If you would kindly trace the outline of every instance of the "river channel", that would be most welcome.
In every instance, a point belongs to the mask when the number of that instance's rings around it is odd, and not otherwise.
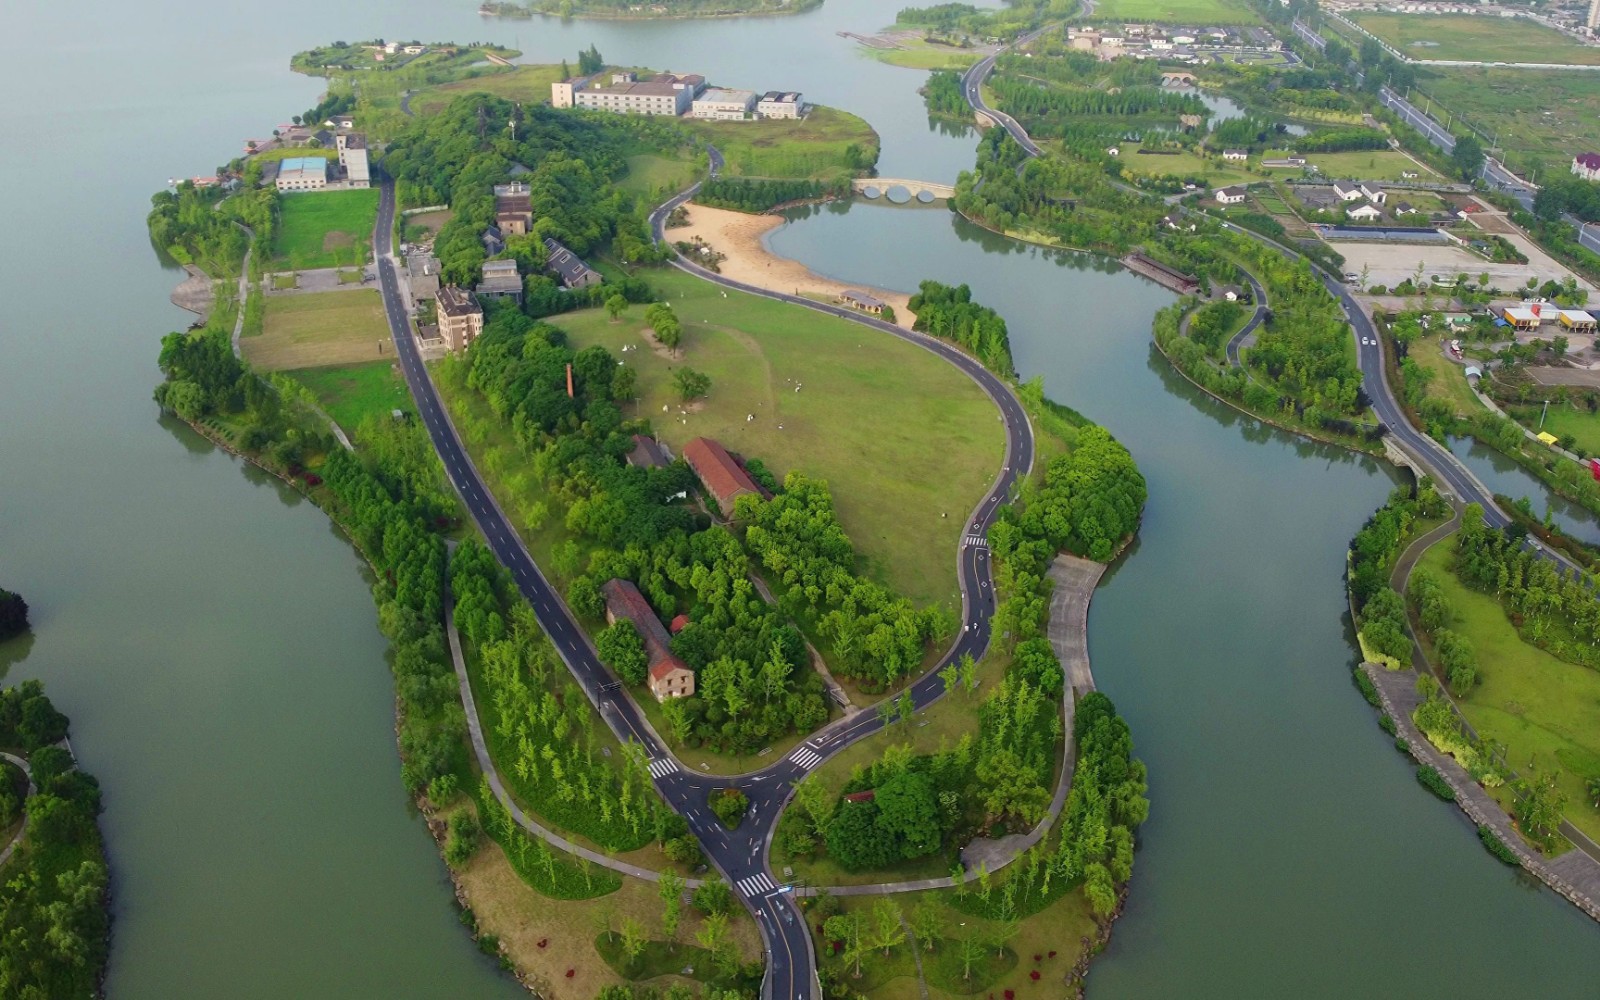
[[[0,648],[6,682],[40,676],[73,722],[76,751],[103,784],[116,901],[111,997],[514,997],[521,991],[477,952],[454,919],[443,864],[402,792],[392,730],[392,688],[360,561],[317,510],[155,413],[157,338],[189,320],[166,301],[177,275],[158,264],[143,230],[149,195],[170,177],[204,174],[316,98],[321,84],[286,71],[291,52],[338,38],[488,39],[518,46],[528,61],[553,62],[593,42],[613,62],[701,72],[728,86],[793,89],[865,116],[883,135],[882,174],[945,181],[970,164],[973,139],[930,126],[915,92],[919,74],[866,59],[838,31],[870,32],[890,22],[901,0],[837,0],[798,18],[704,23],[485,22],[471,0],[216,5],[187,0],[128,0],[89,11],[64,5],[9,4],[0,20],[0,79],[12,97],[0,111],[0,217],[8,222],[0,268],[0,584],[21,590],[35,608],[36,638]],[[1387,468],[1265,429],[1193,391],[1150,350],[1150,318],[1168,294],[1101,261],[1010,244],[934,209],[852,205],[812,212],[772,235],[773,248],[847,280],[910,290],[924,277],[966,282],[1009,320],[1018,369],[1120,436],[1149,478],[1151,496],[1140,543],[1108,576],[1090,615],[1096,678],[1129,718],[1154,780],[1131,904],[1090,983],[1091,997],[1592,996],[1600,967],[1595,927],[1566,904],[1492,861],[1457,813],[1423,794],[1347,680],[1352,655],[1338,579],[1344,543],[1395,482]]]

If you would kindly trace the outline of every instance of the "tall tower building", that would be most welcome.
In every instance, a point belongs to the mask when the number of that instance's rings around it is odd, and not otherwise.
[[[1600,0],[1591,0],[1587,20],[1587,26],[1593,34],[1600,27]]]

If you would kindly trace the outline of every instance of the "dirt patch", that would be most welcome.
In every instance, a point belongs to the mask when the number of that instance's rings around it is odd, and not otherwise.
[[[355,245],[354,237],[347,233],[340,231],[330,231],[324,237],[322,247],[325,251],[346,248]]]
[[[908,306],[908,295],[857,284],[850,284],[816,274],[799,262],[773,254],[764,243],[766,234],[787,223],[781,217],[766,215],[754,215],[690,204],[685,235],[676,238],[689,241],[697,237],[727,258],[719,264],[720,273],[736,281],[773,291],[833,301],[845,290],[854,289],[867,291],[894,307],[897,324],[909,330],[914,318]]]
[[[668,347],[657,338],[653,329],[649,327],[645,327],[640,331],[642,336],[650,343],[652,352],[664,359],[675,362],[683,361],[684,354],[681,348]]]
[[[1518,230],[1501,214],[1476,213],[1469,215],[1469,220],[1480,230],[1487,233],[1506,235],[1514,235]]]

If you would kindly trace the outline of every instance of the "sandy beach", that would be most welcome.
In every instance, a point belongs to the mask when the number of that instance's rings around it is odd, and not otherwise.
[[[817,275],[801,263],[772,254],[763,243],[764,235],[782,224],[784,219],[773,215],[755,215],[691,204],[686,205],[688,225],[667,230],[667,237],[671,242],[701,240],[728,258],[719,264],[721,274],[739,282],[769,290],[836,301],[840,292],[851,289],[869,292],[893,307],[898,325],[910,330],[913,318],[908,306],[908,295],[859,284],[850,284]]]

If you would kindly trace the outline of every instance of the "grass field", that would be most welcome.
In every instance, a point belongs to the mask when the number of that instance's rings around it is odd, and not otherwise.
[[[1218,158],[1208,158],[1187,150],[1170,155],[1140,154],[1141,142],[1118,143],[1119,154],[1118,159],[1129,173],[1147,176],[1172,175],[1182,177],[1195,176],[1204,177],[1208,185],[1218,187],[1236,183],[1248,183],[1258,178]]]
[[[866,120],[834,108],[816,107],[803,119],[736,122],[684,120],[682,124],[715,144],[725,156],[728,175],[789,178],[815,177],[828,179],[851,175],[853,171],[846,157],[849,146],[859,147],[863,164],[874,162],[880,139]]]
[[[679,191],[691,183],[695,173],[694,165],[686,159],[673,159],[654,154],[638,154],[627,158],[628,171],[618,185],[623,190],[642,195]]]
[[[1442,356],[1442,336],[1421,337],[1410,346],[1409,355],[1420,367],[1434,374],[1427,388],[1428,395],[1443,398],[1449,402],[1458,416],[1469,417],[1485,409],[1472,392],[1465,379],[1462,367]]]
[[[752,296],[726,296],[714,286],[676,271],[661,271],[649,280],[671,303],[684,324],[684,363],[711,376],[713,386],[702,410],[681,418],[670,374],[680,364],[644,349],[620,353],[622,345],[644,345],[637,306],[614,325],[602,309],[556,317],[576,348],[602,343],[637,368],[640,413],[649,415],[659,436],[677,449],[695,436],[716,436],[731,449],[763,460],[779,477],[794,468],[829,481],[840,520],[854,542],[866,572],[917,602],[959,602],[955,585],[955,554],[962,526],[999,467],[1005,442],[994,406],[969,379],[929,352],[850,322]]]
[[[1600,65],[1600,47],[1586,46],[1555,30],[1526,19],[1470,15],[1410,15],[1374,13],[1355,13],[1350,16],[1356,23],[1409,57],[1420,60],[1451,60],[1501,62],[1531,62],[1582,65]]]
[[[441,110],[457,97],[467,93],[483,92],[514,101],[541,103],[550,101],[550,84],[561,81],[562,75],[560,65],[519,65],[507,70],[492,70],[471,78],[423,88],[412,96],[410,106],[414,114],[429,115]]]
[[[295,373],[295,378],[310,388],[334,420],[349,433],[353,433],[367,416],[388,417],[395,409],[414,413],[411,396],[391,360],[363,364],[302,369]]]
[[[1570,403],[1562,403],[1552,400],[1545,415],[1542,429],[1560,438],[1570,435],[1575,439],[1576,446],[1587,454],[1600,454],[1600,415],[1588,413],[1587,408],[1579,408]],[[1541,429],[1539,422],[1542,407],[1534,406],[1514,414],[1530,429],[1537,431]]]
[[[1506,745],[1511,766],[1523,771],[1530,760],[1557,771],[1561,789],[1568,795],[1567,818],[1592,838],[1600,838],[1600,812],[1587,802],[1584,779],[1600,776],[1600,671],[1564,662],[1521,640],[1496,599],[1465,587],[1449,570],[1455,560],[1453,536],[1432,547],[1418,564],[1436,575],[1460,618],[1452,627],[1472,642],[1480,663],[1480,682],[1460,706],[1476,731]]]
[[[1419,88],[1459,120],[1497,138],[1511,168],[1524,174],[1531,167],[1566,174],[1574,153],[1600,147],[1600,73],[1492,68],[1442,68],[1430,71],[1419,83]],[[1426,109],[1429,103],[1414,93],[1413,99]]]
[[[1124,20],[1186,25],[1190,26],[1224,24],[1258,24],[1261,18],[1242,0],[1102,0],[1095,4],[1093,18],[1097,21],[1111,21]]]
[[[296,295],[271,296],[267,298],[262,335],[241,339],[241,347],[248,362],[263,370],[286,370],[393,360],[393,350],[379,292],[375,288]],[[377,344],[384,343],[381,353]]]
[[[896,48],[880,48],[862,45],[859,50],[878,61],[906,68],[930,70],[935,69],[964,69],[978,61],[987,50],[965,49],[947,45],[931,44],[921,37],[898,37]]]
[[[1402,179],[1402,172],[1413,172],[1419,174],[1418,180],[1437,182],[1442,181],[1435,172],[1396,150],[1373,150],[1330,153],[1310,153],[1304,155],[1309,165],[1315,165],[1329,182],[1343,179],[1393,181]],[[1298,177],[1304,172],[1300,167],[1268,168],[1266,172],[1269,176]],[[1288,155],[1287,151],[1269,151],[1263,158],[1274,158]],[[1393,192],[1390,200],[1400,199],[1400,193]]]
[[[362,190],[307,192],[288,195],[280,199],[280,220],[273,247],[273,263],[278,266],[301,270],[351,265],[365,261],[376,218],[379,191],[374,188]]]

